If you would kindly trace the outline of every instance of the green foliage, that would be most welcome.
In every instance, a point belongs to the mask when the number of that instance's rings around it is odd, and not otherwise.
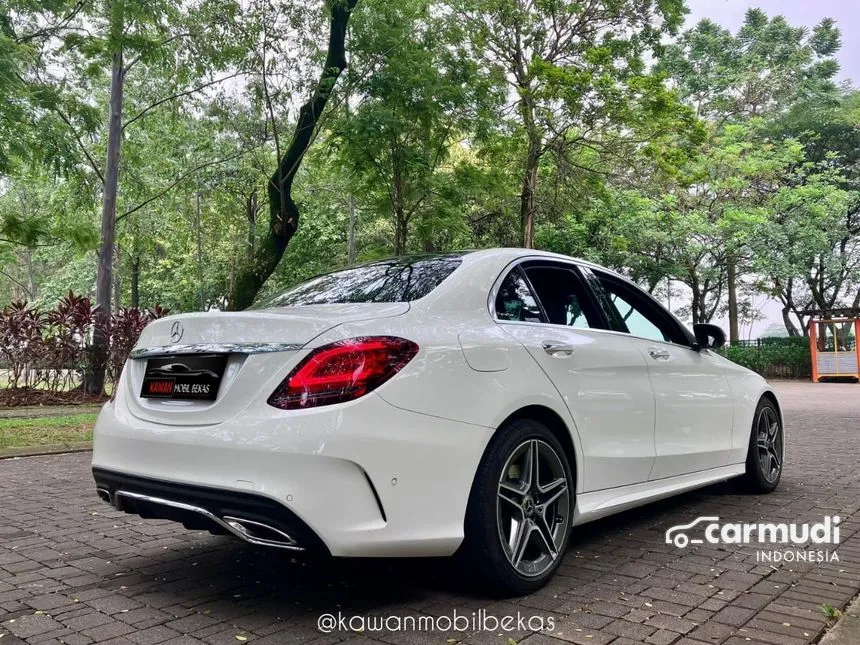
[[[331,101],[294,183],[301,222],[265,292],[353,262],[404,252],[520,245],[528,217],[534,221],[534,245],[613,266],[657,294],[671,287],[674,311],[691,321],[709,321],[727,311],[728,266],[736,268],[739,309],[754,316],[754,296],[765,294],[782,303],[789,333],[801,334],[804,308],[860,303],[860,92],[834,84],[840,33],[830,19],[808,29],[753,9],[735,33],[707,20],[678,35],[684,11],[682,0],[614,0],[534,2],[515,0],[360,0],[350,21],[347,71],[331,89]],[[327,36],[326,3],[291,0],[201,0],[190,5],[161,1],[10,0],[0,11],[0,70],[0,150],[0,302],[18,298],[49,305],[68,291],[94,292],[112,51],[121,45],[127,66],[115,258],[115,307],[165,305],[176,312],[225,307],[269,232],[268,182],[301,104],[319,73]],[[739,358],[762,367],[763,356],[735,346]],[[125,29],[117,30],[115,10],[121,5]]]
[[[809,339],[801,337],[788,337],[784,338],[774,337],[761,339],[757,343],[728,346],[720,350],[721,354],[730,360],[756,372],[767,378],[808,378],[811,374],[811,361]]]

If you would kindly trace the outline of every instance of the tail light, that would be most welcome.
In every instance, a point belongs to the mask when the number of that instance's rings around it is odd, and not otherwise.
[[[268,404],[281,409],[301,409],[339,403],[354,400],[372,391],[391,378],[415,356],[419,348],[414,342],[397,337],[380,336],[353,338],[335,342],[313,350],[281,383],[268,399]]]

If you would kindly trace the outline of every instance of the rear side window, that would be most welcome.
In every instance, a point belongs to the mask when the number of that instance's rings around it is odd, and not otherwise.
[[[501,284],[496,297],[495,307],[497,319],[505,321],[536,322],[543,322],[540,308],[519,267],[516,267],[507,275]]]
[[[267,301],[260,304],[259,308],[344,303],[362,303],[409,302],[426,296],[459,267],[462,262],[461,255],[403,257],[376,262],[323,275],[295,286]]]
[[[549,265],[528,266],[525,271],[550,323],[577,328],[603,328],[601,316],[594,306],[578,276],[570,269]]]

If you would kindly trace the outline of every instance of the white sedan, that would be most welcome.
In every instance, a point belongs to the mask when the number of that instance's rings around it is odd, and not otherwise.
[[[754,491],[769,492],[777,486],[783,466],[784,430],[778,401],[764,379],[712,352],[725,340],[719,327],[697,324],[692,334],[646,292],[613,271],[560,255],[521,249],[492,250],[395,258],[330,273],[305,282],[248,311],[185,314],[156,320],[145,329],[124,369],[113,400],[104,406],[95,430],[93,471],[99,495],[117,508],[143,517],[173,519],[190,528],[230,534],[257,545],[340,556],[448,556],[458,552],[495,594],[521,594],[540,588],[559,567],[573,526],[681,492],[738,476]]]

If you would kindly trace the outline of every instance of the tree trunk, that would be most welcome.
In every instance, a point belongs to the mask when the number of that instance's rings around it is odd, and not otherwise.
[[[520,211],[522,239],[522,247],[527,248],[534,248],[534,239],[535,219],[537,207],[536,202],[536,194],[538,178],[538,168],[542,143],[539,137],[530,134],[528,152],[525,164],[521,194],[521,206]]]
[[[130,306],[134,308],[140,308],[140,294],[139,290],[140,270],[140,260],[139,256],[132,257],[130,276]]]
[[[408,225],[401,205],[395,208],[395,221],[394,244],[393,254],[396,256],[403,255],[405,252],[407,243]]]
[[[405,253],[408,237],[408,221],[405,213],[403,193],[403,186],[399,163],[395,160],[395,172],[393,192],[394,194],[394,222],[395,226],[394,237],[394,244],[393,255],[399,256]]]
[[[104,176],[103,200],[96,291],[97,315],[91,351],[91,364],[84,385],[87,393],[101,395],[104,389],[106,365],[109,351],[109,325],[111,309],[112,268],[115,243],[116,211],[122,128],[123,85],[124,81],[122,36],[124,24],[123,0],[113,0],[109,6],[111,39],[114,51],[112,55],[107,154]]]
[[[38,293],[36,282],[35,272],[32,257],[32,252],[30,248],[27,248],[24,252],[27,271],[28,293],[28,299],[31,301],[35,301],[37,297]]]
[[[312,96],[300,109],[292,140],[269,180],[268,189],[270,220],[267,233],[259,242],[252,260],[238,268],[229,299],[229,307],[234,310],[241,310],[251,305],[265,282],[277,267],[290,240],[297,230],[299,223],[299,209],[291,194],[292,184],[305,154],[309,147],[335,85],[341,73],[347,66],[345,41],[349,18],[358,0],[329,0],[330,28],[326,58]]]
[[[691,289],[691,310],[692,322],[694,325],[702,322],[703,298],[698,286],[698,282],[696,281],[689,285]]]
[[[729,337],[730,343],[736,343],[740,340],[739,331],[739,318],[737,296],[737,287],[736,264],[734,258],[729,257],[727,265],[728,308],[729,324]]]
[[[198,182],[198,189],[195,193],[195,219],[196,237],[198,294],[200,311],[206,310],[205,303],[205,298],[203,282],[203,257],[202,232],[200,215],[201,199]]]
[[[115,246],[113,273],[114,296],[113,297],[112,310],[116,311],[121,307],[122,295],[121,266],[121,255],[119,247]]]
[[[347,260],[348,266],[354,265],[356,260],[356,242],[355,238],[356,220],[355,197],[351,191],[347,197],[347,203],[349,220],[348,231],[347,250],[348,256]]]
[[[796,327],[790,317],[791,309],[791,305],[784,305],[781,311],[783,322],[790,337],[796,337],[800,335]]]

